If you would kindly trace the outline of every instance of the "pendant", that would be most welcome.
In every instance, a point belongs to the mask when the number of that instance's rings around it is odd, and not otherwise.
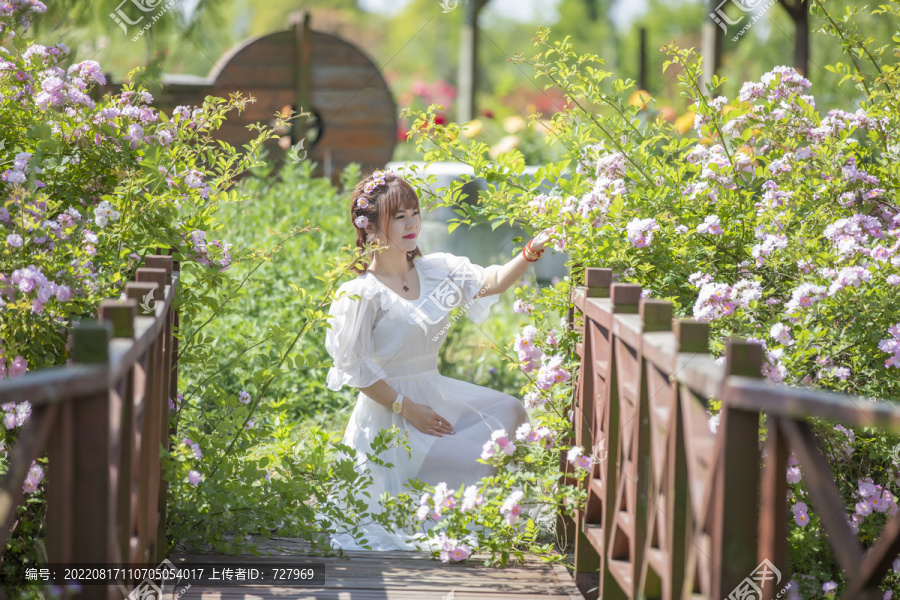
[[[407,292],[411,289],[408,286],[404,285],[402,289]]]

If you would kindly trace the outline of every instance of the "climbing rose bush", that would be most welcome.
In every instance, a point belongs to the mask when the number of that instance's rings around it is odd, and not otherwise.
[[[452,183],[433,203],[454,206],[460,216],[451,227],[478,222],[518,223],[536,230],[555,225],[558,236],[552,248],[568,253],[571,265],[612,267],[617,281],[641,284],[645,296],[672,300],[677,315],[710,323],[712,354],[722,356],[725,338],[739,335],[763,346],[766,358],[761,375],[774,382],[835,390],[871,399],[894,401],[900,397],[900,217],[897,162],[900,158],[899,118],[893,105],[900,83],[893,68],[880,63],[894,48],[865,48],[880,75],[876,80],[843,64],[828,68],[850,79],[866,100],[851,110],[819,111],[810,81],[791,67],[778,65],[759,79],[743,83],[736,98],[719,94],[723,79],[714,76],[706,89],[701,88],[700,58],[691,51],[666,46],[665,71],[676,74],[694,117],[694,137],[680,135],[666,121],[644,119],[641,107],[625,102],[633,81],[613,80],[597,55],[579,54],[566,42],[552,41],[544,28],[535,37],[540,53],[530,60],[517,58],[535,69],[537,78],[566,92],[567,107],[552,118],[553,140],[568,149],[567,158],[526,175],[523,156],[515,150],[490,161],[485,144],[460,140],[458,124],[436,125],[435,106],[415,115],[416,140],[427,161],[461,160],[488,182],[478,204],[457,206],[453,202],[465,181]],[[577,366],[573,335],[556,319],[566,314],[572,281],[534,291],[519,289],[518,309],[532,319],[512,343],[520,368],[532,378],[523,393],[538,422],[561,440],[573,434],[571,423],[561,417],[572,400],[572,387],[551,383],[566,380]],[[817,427],[831,452],[829,458],[847,504],[847,516],[867,548],[896,506],[898,492],[895,440],[870,428],[850,428]],[[802,481],[802,466],[792,460],[785,475],[792,489],[790,545],[795,586],[803,598],[820,597],[844,585]],[[859,53],[862,38],[832,26],[828,30],[843,41],[847,52]],[[568,462],[576,464],[593,449],[570,448]],[[886,593],[898,585],[897,570],[883,581]],[[895,4],[874,11],[898,16]],[[502,455],[507,447],[494,441],[493,454]]]
[[[92,60],[76,61],[64,43],[46,45],[22,38],[33,20],[46,11],[46,5],[35,0],[0,1],[0,208],[0,379],[21,377],[38,369],[66,364],[66,330],[77,319],[96,317],[96,307],[102,299],[118,298],[146,254],[156,253],[156,247],[174,248],[186,284],[197,294],[184,294],[181,306],[183,325],[206,302],[212,288],[222,288],[231,259],[228,242],[207,238],[212,217],[220,203],[236,199],[228,190],[235,174],[258,165],[257,148],[271,133],[265,132],[248,145],[246,157],[213,143],[211,136],[229,110],[247,105],[241,98],[208,100],[202,107],[179,106],[171,118],[153,107],[154,98],[139,82],[147,75],[139,68],[128,75],[132,82],[115,95],[97,99],[96,86],[106,84],[100,65]],[[31,465],[24,483],[25,501],[20,507],[4,556],[3,580],[15,588],[24,578],[24,564],[33,563],[45,511],[44,482],[45,458],[40,458]],[[8,469],[8,455],[31,414],[31,402],[3,403],[3,428],[0,434],[0,473]],[[186,358],[196,352],[200,344],[181,346]],[[190,478],[199,484],[200,472]]]

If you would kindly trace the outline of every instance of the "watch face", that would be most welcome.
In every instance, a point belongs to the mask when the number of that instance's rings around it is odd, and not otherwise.
[[[395,402],[393,405],[393,412],[398,413],[402,412],[402,403],[400,402]]]

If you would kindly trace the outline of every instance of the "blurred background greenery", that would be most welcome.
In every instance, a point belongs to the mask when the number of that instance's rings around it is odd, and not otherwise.
[[[96,59],[117,83],[124,80],[129,70],[145,63],[157,52],[165,53],[164,72],[206,76],[224,52],[249,37],[267,34],[284,28],[291,12],[311,10],[313,29],[337,35],[361,48],[378,65],[392,89],[399,110],[409,106],[424,107],[433,102],[445,105],[447,120],[455,120],[462,32],[468,0],[174,0],[171,8],[136,42],[109,16],[118,8],[128,9],[131,2],[164,8],[168,0],[61,0],[48,3],[48,13],[36,22],[33,33],[43,41],[62,40],[74,51],[74,60]],[[532,39],[537,27],[550,27],[556,40],[569,35],[577,51],[599,54],[616,77],[639,80],[642,30],[645,38],[645,87],[671,119],[686,112],[686,99],[680,97],[674,72],[663,73],[661,46],[673,42],[683,47],[701,48],[702,29],[714,5],[692,0],[487,0],[479,17],[476,117],[481,137],[499,151],[516,142],[530,163],[555,159],[542,148],[542,132],[522,133],[510,119],[540,112],[545,119],[561,108],[565,99],[557,89],[544,90],[528,67],[506,61],[517,52],[529,58],[534,54]],[[735,25],[724,39],[720,74],[730,80],[722,91],[729,98],[736,95],[742,82],[756,79],[776,65],[792,64],[796,26],[780,1],[766,10],[764,5],[757,23],[738,41],[731,40]],[[841,108],[853,111],[859,99],[852,88],[838,86],[838,78],[823,67],[841,59],[838,41],[822,34],[811,32],[809,77],[820,109]],[[890,41],[895,23],[870,16],[862,19],[861,29],[877,43]],[[417,158],[410,144],[398,143],[393,160]],[[404,140],[408,124],[400,119],[397,142]],[[810,32],[820,27],[819,17],[810,16]],[[863,5],[859,0],[842,3],[844,10]],[[730,7],[733,19],[742,14]]]

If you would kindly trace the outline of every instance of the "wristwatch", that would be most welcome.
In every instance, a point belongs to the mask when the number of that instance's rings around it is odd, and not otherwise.
[[[396,399],[392,405],[392,411],[396,414],[400,414],[403,409],[403,404],[402,402],[403,398],[403,394],[399,393]]]

